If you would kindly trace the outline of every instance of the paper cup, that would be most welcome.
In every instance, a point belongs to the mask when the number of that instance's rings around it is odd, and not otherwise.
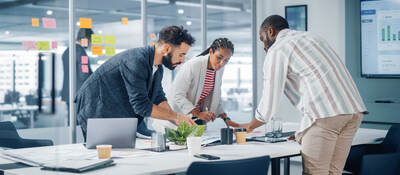
[[[112,145],[97,145],[96,148],[97,148],[98,156],[99,159],[110,159],[111,157],[111,155]]]
[[[194,155],[199,154],[201,150],[201,147],[202,137],[188,137],[187,140],[187,145],[189,154]]]

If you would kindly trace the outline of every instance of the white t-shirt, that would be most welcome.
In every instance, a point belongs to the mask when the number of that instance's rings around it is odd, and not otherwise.
[[[155,73],[158,69],[158,66],[153,65],[153,77]]]

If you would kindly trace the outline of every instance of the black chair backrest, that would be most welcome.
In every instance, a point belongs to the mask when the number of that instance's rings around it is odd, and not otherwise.
[[[19,148],[26,148],[33,147],[46,146],[50,146],[54,144],[51,140],[33,139],[24,139],[20,137],[15,127],[12,122],[7,121],[5,122],[0,122],[0,147],[10,148],[14,149]]]
[[[20,136],[19,136],[17,131],[15,127],[12,122],[8,121],[4,121],[6,122],[0,122],[0,139],[20,139]]]
[[[400,152],[400,124],[395,124],[397,125],[392,125],[389,130],[382,144],[384,153]]]
[[[376,154],[364,155],[362,159],[362,164],[361,166],[359,175],[399,175],[400,173],[400,153],[390,153],[386,154]]]
[[[264,156],[262,157],[235,160],[217,161],[197,162],[193,162],[188,169],[187,175],[205,175],[203,174],[212,175],[219,175],[223,174],[236,175],[252,174],[257,175],[268,175],[268,169],[270,161],[270,156]]]

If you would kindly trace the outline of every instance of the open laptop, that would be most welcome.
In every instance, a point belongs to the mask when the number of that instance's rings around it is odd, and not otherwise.
[[[88,119],[87,132],[87,138],[86,147],[90,149],[96,148],[96,145],[109,144],[114,148],[135,148],[136,134],[138,121],[137,118],[94,118]]]

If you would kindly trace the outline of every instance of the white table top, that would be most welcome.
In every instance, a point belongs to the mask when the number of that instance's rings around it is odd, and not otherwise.
[[[181,172],[185,172],[186,170],[193,161],[207,161],[190,156],[187,150],[182,150],[180,151],[172,151],[163,153],[156,155],[118,159],[114,159],[117,164],[115,166],[103,169],[83,173],[91,175],[104,174],[139,175],[144,174],[169,174]],[[273,143],[249,142],[243,145],[239,145],[235,144],[231,145],[221,145],[217,146],[203,147],[201,153],[215,155],[221,157],[221,160],[229,160],[256,157],[266,155],[270,155],[271,158],[291,156],[300,154],[300,145],[295,142],[292,141],[288,142]],[[384,137],[387,131],[383,130],[367,129],[360,128],[357,133],[352,145],[367,143],[372,143],[377,138]],[[11,174],[15,175],[26,174],[34,175],[45,174],[55,175],[72,174],[65,172],[44,171],[37,167],[29,167],[27,168],[23,168],[6,170],[4,174]],[[137,139],[137,148],[146,148],[151,144],[150,142],[142,139]],[[0,158],[0,164],[15,163],[12,161]],[[285,125],[284,127],[284,131],[293,131],[290,127]],[[293,125],[292,127],[297,127]]]

